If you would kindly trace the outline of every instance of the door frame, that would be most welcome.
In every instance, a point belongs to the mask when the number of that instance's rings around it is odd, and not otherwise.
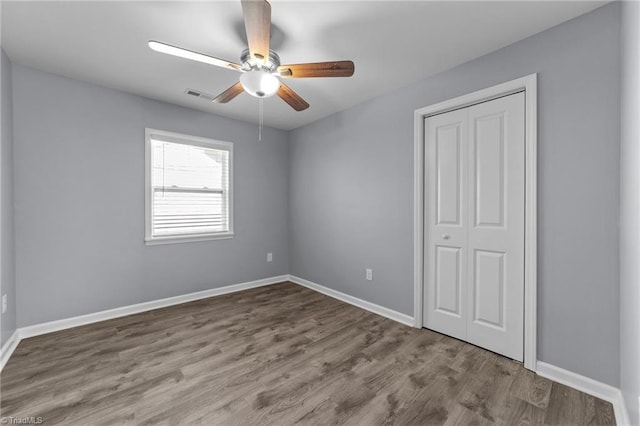
[[[525,257],[524,268],[524,367],[535,372],[537,360],[537,72],[514,80],[418,109],[414,113],[414,327],[423,328],[424,249],[425,237],[424,214],[426,201],[424,195],[425,168],[424,155],[424,121],[427,117],[447,112],[523,91],[525,92],[525,244],[524,253]]]

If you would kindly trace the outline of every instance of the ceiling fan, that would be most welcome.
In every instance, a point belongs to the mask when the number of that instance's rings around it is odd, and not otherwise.
[[[214,98],[211,102],[218,103],[227,103],[244,91],[255,97],[264,98],[276,95],[297,111],[308,109],[309,104],[289,87],[279,80],[282,78],[339,77],[351,77],[354,72],[354,63],[350,61],[342,61],[281,65],[279,56],[275,52],[270,50],[271,6],[266,0],[241,0],[248,46],[242,53],[240,58],[241,64],[227,61],[153,40],[148,42],[149,47],[156,51],[237,71],[242,73],[238,82]]]

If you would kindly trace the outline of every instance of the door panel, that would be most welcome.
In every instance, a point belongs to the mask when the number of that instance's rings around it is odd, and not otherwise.
[[[449,125],[436,128],[436,149],[435,153],[436,173],[436,187],[437,195],[436,199],[437,211],[437,223],[441,225],[456,225],[460,226],[461,217],[460,212],[462,193],[460,174],[460,163],[461,159],[460,154],[460,126],[456,123]]]
[[[468,160],[468,112],[463,110],[428,118],[425,122],[427,139],[433,141],[425,151],[427,168],[428,194],[428,208],[425,214],[425,229],[428,234],[433,236],[425,250],[425,279],[429,284],[424,294],[424,310],[425,322],[430,328],[458,338],[466,336],[467,307],[466,290],[462,287],[466,285],[467,269],[466,241],[467,201],[465,186],[467,178]]]
[[[504,290],[505,282],[504,277],[505,253],[482,250],[474,250],[474,268],[472,288],[474,304],[472,317],[474,322],[503,329],[504,329]]]
[[[461,248],[437,246],[435,248],[436,254],[435,269],[435,287],[436,311],[460,317],[461,315],[461,307],[460,300],[462,276],[461,275],[461,264],[460,260]]]
[[[519,361],[523,361],[524,331],[524,196],[525,181],[524,163],[524,92],[469,107],[469,155],[477,161],[470,161],[468,193],[470,215],[468,233],[467,250],[474,254],[469,271],[468,281],[471,285],[468,308],[474,318],[468,322],[467,335],[468,341]]]
[[[475,132],[477,136],[475,154],[475,181],[476,185],[475,192],[475,226],[504,226],[505,209],[504,178],[505,173],[504,150],[504,137],[503,132],[504,126],[503,113],[480,118],[476,122]]]
[[[524,202],[525,193],[524,146],[524,93],[519,93],[429,118],[425,121],[425,196],[424,323],[426,327],[470,342],[517,360],[523,361],[524,331]]]

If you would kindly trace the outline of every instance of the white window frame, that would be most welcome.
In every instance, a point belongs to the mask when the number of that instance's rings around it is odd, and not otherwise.
[[[146,128],[145,133],[145,245],[180,243],[224,239],[234,238],[234,202],[233,177],[234,173],[233,158],[233,143],[161,130]],[[185,235],[154,236],[152,232],[153,191],[151,187],[152,179],[152,163],[151,140],[154,136],[165,141],[209,148],[225,150],[229,152],[228,169],[228,221],[229,229],[225,232]]]

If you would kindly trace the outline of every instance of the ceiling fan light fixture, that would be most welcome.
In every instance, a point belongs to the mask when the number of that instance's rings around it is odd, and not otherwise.
[[[276,95],[298,112],[309,108],[309,104],[287,85],[281,82],[279,78],[342,77],[351,77],[354,72],[354,65],[352,61],[340,61],[304,63],[281,65],[279,55],[270,49],[271,23],[271,6],[267,0],[241,0],[248,48],[243,50],[240,56],[240,64],[153,40],[148,40],[148,46],[155,51],[236,71],[241,73],[240,80],[211,100],[212,103],[225,104],[232,100],[244,91],[259,99]],[[261,110],[263,103],[259,102]]]
[[[240,81],[245,91],[254,97],[263,98],[273,96],[278,90],[280,86],[280,82],[276,76],[263,69],[253,69],[244,73],[240,77]]]

